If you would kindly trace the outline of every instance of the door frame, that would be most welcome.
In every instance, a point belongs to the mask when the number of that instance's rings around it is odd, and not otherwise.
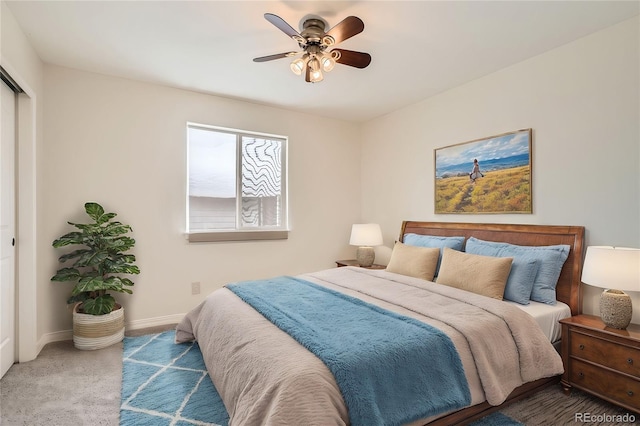
[[[16,189],[16,270],[16,339],[17,349],[16,358],[17,362],[25,362],[35,359],[41,349],[38,344],[37,266],[37,167],[37,154],[38,122],[37,118],[38,100],[35,92],[18,71],[2,57],[1,65],[23,91],[17,95],[17,106],[16,113],[18,117],[16,155],[17,182]]]

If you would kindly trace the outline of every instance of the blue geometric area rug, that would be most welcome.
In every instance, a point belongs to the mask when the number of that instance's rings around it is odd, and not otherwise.
[[[120,425],[125,426],[228,426],[229,418],[223,403],[210,378],[197,343],[174,344],[175,331],[171,330],[158,334],[124,338],[122,391],[121,396]],[[472,423],[468,426],[525,426],[502,413],[496,412]]]
[[[137,337],[125,337],[123,352],[123,372],[120,419],[120,426],[161,426],[166,425],[185,426],[189,425],[212,426],[228,426],[229,416],[207,372],[199,347],[197,343],[174,344],[175,333],[173,330],[162,333]]]

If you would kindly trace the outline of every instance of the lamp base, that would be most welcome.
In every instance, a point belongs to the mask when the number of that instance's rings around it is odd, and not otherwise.
[[[359,265],[363,267],[369,267],[373,264],[375,257],[375,252],[373,247],[367,246],[362,246],[357,248],[356,255],[356,260]]]
[[[630,324],[632,316],[632,304],[631,299],[627,294],[622,291],[613,289],[608,289],[602,292],[600,300],[600,314],[602,320],[607,326],[618,329],[625,329]]]

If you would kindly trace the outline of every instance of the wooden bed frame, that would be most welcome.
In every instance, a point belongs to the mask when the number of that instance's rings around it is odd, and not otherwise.
[[[468,223],[403,221],[399,238],[402,243],[405,233],[440,236],[463,236],[467,238],[471,236],[488,241],[504,242],[518,245],[533,246],[540,246],[566,244],[570,246],[570,252],[561,272],[556,289],[557,300],[564,302],[570,307],[572,315],[579,315],[582,310],[581,275],[584,247],[584,226],[566,226]],[[485,402],[454,412],[429,423],[429,426],[460,425],[469,423],[501,409],[506,405],[528,396],[554,383],[559,382],[560,376],[527,383],[515,389],[501,406],[492,406]]]

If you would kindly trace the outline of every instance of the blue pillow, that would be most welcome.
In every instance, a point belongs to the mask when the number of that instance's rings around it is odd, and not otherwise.
[[[461,252],[465,238],[464,236],[459,236],[447,237],[439,236],[421,235],[413,233],[408,233],[403,235],[403,243],[407,245],[436,248],[440,248],[440,253],[436,267],[434,278],[437,277],[443,253],[443,248],[447,247]]]
[[[552,305],[556,305],[556,286],[562,268],[569,254],[570,245],[536,246],[522,246],[504,243],[484,241],[471,237],[466,242],[466,251],[470,253],[494,256],[514,258],[512,268],[520,269],[521,265],[528,265],[514,276],[513,287],[523,287],[512,290],[520,296],[514,296],[521,300],[521,296],[526,290],[527,276],[535,275],[529,299]],[[537,272],[533,272],[533,267],[529,264],[532,262],[537,263]],[[519,303],[522,301],[513,300]]]

